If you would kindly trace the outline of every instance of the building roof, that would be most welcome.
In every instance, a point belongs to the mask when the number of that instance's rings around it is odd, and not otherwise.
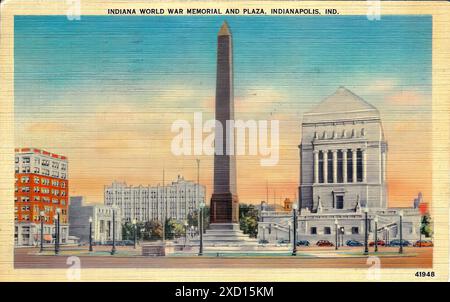
[[[311,110],[304,114],[304,122],[313,122],[327,120],[352,119],[359,118],[379,118],[379,113],[376,107],[375,107],[345,87],[341,86],[331,95],[322,100],[322,101]]]

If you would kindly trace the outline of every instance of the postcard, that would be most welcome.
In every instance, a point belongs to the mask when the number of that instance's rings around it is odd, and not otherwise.
[[[425,2],[343,1],[175,1],[26,1],[6,0],[1,6],[0,137],[0,279],[4,281],[442,281],[448,280],[449,204],[449,86],[450,4],[446,1]],[[179,295],[190,295],[189,289],[182,288]],[[267,287],[258,294],[271,295]]]

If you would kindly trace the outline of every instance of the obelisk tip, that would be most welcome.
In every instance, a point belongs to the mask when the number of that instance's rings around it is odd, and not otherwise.
[[[228,24],[226,21],[224,21],[219,31],[218,35],[221,36],[230,36],[231,34]]]

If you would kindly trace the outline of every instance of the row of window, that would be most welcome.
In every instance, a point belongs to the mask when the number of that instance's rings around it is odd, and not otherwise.
[[[59,169],[61,166],[61,170],[65,171],[67,169],[67,165],[64,163],[60,163],[56,161],[51,161],[47,159],[41,159],[37,157],[38,158],[34,158],[34,164],[36,165],[40,165],[48,167],[51,165],[52,168]],[[25,164],[30,164],[31,162],[31,158],[26,156],[24,157],[22,157],[22,163]],[[17,165],[20,161],[20,159],[17,155],[15,158],[15,162]]]
[[[66,192],[65,190],[51,189],[43,187],[42,188],[35,186],[37,187],[32,187],[34,192],[35,193],[50,194],[56,196],[66,196]],[[30,187],[26,186],[22,187],[20,187],[20,192],[25,193],[31,192],[30,191]],[[15,192],[19,192],[19,187],[16,186],[15,188]]]
[[[332,228],[330,227],[324,227],[323,230],[323,234],[328,235],[332,234],[331,233]],[[317,235],[317,227],[311,227],[310,230],[310,234],[313,235]],[[359,228],[357,227],[352,227],[351,229],[351,233],[354,234],[359,234]],[[341,227],[341,232],[343,229],[343,227]],[[345,228],[344,231],[345,233]]]
[[[59,199],[55,198],[49,199],[51,198],[47,197],[34,196],[33,199],[33,201],[37,201],[38,202],[40,201],[48,203],[52,202],[53,204],[57,204],[66,205],[66,199]],[[27,196],[22,196],[20,199],[21,202],[30,202],[30,198]],[[18,198],[19,197],[15,196],[15,202],[18,202]]]
[[[58,173],[60,172],[56,170],[52,170],[51,174],[50,171],[51,170],[44,168],[41,169],[36,167],[33,169],[33,173],[40,174],[47,176],[55,177],[58,178],[65,179],[67,178],[67,174],[65,173]],[[20,167],[15,167],[15,173],[30,173],[31,169],[30,166],[24,166],[21,171],[19,168]]]

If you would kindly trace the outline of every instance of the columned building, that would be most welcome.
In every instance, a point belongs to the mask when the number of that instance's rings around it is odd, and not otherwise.
[[[206,191],[205,187],[194,182],[186,180],[179,175],[177,180],[169,184],[163,186],[159,185],[155,186],[130,186],[125,183],[117,182],[113,182],[110,186],[106,186],[104,192],[104,204],[108,206],[116,206],[121,210],[122,220],[125,222],[131,222],[135,219],[139,222],[144,222],[154,220],[163,221],[171,218],[181,221],[185,221],[190,213],[197,211],[199,204],[205,201],[205,195]]]
[[[71,236],[75,236],[79,238],[81,242],[89,242],[90,223],[90,219],[92,219],[92,241],[95,243],[99,243],[103,244],[113,240],[113,236],[117,240],[122,240],[122,226],[120,209],[100,204],[84,204],[84,198],[81,196],[75,196],[70,198],[69,216],[71,221],[69,230]],[[116,229],[112,229],[114,225]],[[113,215],[113,210],[114,212],[114,218]]]
[[[298,235],[300,239],[310,240],[311,245],[322,238],[334,242],[337,226],[344,240],[363,240],[365,231],[365,210],[367,210],[369,222],[368,231],[373,241],[374,232],[378,232],[378,238],[394,239],[399,237],[399,215],[403,214],[403,238],[413,240],[419,238],[420,217],[417,201],[412,208],[388,208],[386,176],[388,147],[384,134],[380,113],[375,107],[344,87],[339,87],[335,93],[326,98],[303,116],[301,145],[299,145],[300,165],[299,205],[300,211],[298,218]],[[259,223],[259,234],[265,233],[265,240],[287,239],[292,225],[292,214],[267,212],[262,212],[263,223]],[[374,218],[378,219],[377,230],[374,229]]]

